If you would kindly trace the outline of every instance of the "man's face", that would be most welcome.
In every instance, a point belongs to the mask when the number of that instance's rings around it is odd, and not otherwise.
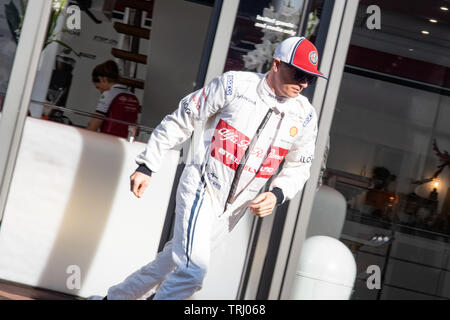
[[[274,84],[275,92],[278,96],[294,98],[300,94],[302,90],[308,87],[308,81],[306,78],[299,81],[296,80],[296,68],[292,67],[287,64],[282,62],[278,59],[275,59],[271,71],[274,72]]]

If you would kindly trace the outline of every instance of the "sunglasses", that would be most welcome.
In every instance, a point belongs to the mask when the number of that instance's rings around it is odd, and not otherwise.
[[[317,76],[309,74],[293,67],[287,63],[281,62],[286,66],[292,71],[294,76],[294,80],[300,83],[304,82],[306,80],[309,85],[310,85],[314,84],[317,78]]]

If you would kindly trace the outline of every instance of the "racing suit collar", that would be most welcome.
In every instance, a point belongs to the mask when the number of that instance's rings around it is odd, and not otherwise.
[[[285,97],[281,97],[276,95],[275,94],[269,86],[267,82],[267,77],[268,73],[266,73],[263,78],[258,85],[257,89],[258,93],[263,100],[271,106],[274,102],[279,104],[283,104],[289,101],[294,98]]]
[[[127,90],[127,87],[125,85],[118,83],[114,84],[111,88],[111,89],[114,88],[119,89],[123,89]]]

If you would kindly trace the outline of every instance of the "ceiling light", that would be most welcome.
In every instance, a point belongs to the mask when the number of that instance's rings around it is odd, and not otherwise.
[[[446,7],[443,6],[439,8],[443,11],[447,11],[450,10]]]
[[[410,48],[409,51],[414,51],[414,49]]]
[[[437,23],[438,21],[435,19],[429,19],[429,22],[433,23]]]
[[[425,30],[422,30],[421,33],[424,34],[428,35],[430,32]]]

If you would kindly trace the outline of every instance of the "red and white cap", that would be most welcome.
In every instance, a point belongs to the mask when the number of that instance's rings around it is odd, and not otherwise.
[[[317,70],[319,60],[317,50],[316,48],[310,41],[303,37],[290,37],[279,44],[276,49],[273,58],[277,58],[286,63],[309,74],[315,75],[322,78],[329,79]]]

